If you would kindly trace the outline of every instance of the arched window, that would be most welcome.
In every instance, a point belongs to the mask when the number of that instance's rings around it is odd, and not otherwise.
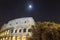
[[[33,29],[28,29],[28,32],[31,32],[32,30]]]
[[[27,36],[22,36],[22,40],[27,40],[26,37]]]
[[[16,37],[14,36],[13,35],[12,40],[16,40]]]
[[[17,33],[17,30],[15,30],[15,33]]]
[[[18,31],[21,32],[21,29]]]
[[[32,28],[34,28],[34,25],[32,25]]]
[[[18,22],[15,23],[18,24]]]
[[[26,21],[25,22],[26,24]]]
[[[21,40],[21,37],[19,36],[17,36],[17,40]]]
[[[13,33],[13,29],[11,29],[11,33]]]
[[[23,29],[23,32],[26,32],[26,29]]]

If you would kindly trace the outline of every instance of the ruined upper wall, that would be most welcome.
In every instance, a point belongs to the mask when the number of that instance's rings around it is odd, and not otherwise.
[[[3,26],[2,29],[3,30],[13,27],[19,27],[17,26],[25,28],[28,27],[32,26],[30,25],[35,25],[35,22],[33,18],[31,17],[24,17],[22,18],[18,18],[13,20],[7,21],[9,22],[5,25],[7,26]]]
[[[25,18],[20,18],[12,20],[8,22],[7,27],[11,27],[22,26],[22,27],[26,25],[27,26],[31,25],[35,25],[35,22],[33,18],[31,17],[23,17]]]

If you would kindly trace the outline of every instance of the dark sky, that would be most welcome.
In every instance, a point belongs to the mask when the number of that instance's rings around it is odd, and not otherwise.
[[[59,1],[51,0],[0,0],[0,25],[3,25],[1,24],[6,23],[10,20],[23,17],[32,17],[36,20],[34,21],[53,21],[59,23],[60,23],[60,2]],[[28,9],[28,5],[31,4],[32,5],[32,9],[30,10]]]

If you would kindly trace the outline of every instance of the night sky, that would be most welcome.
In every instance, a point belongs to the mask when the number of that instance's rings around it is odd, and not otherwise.
[[[34,21],[51,21],[55,22],[60,23],[60,2],[59,1],[51,0],[0,0],[0,25],[1,25],[8,22],[10,20],[23,17],[32,17],[36,20]],[[29,10],[28,5],[32,5],[32,9],[30,9]]]

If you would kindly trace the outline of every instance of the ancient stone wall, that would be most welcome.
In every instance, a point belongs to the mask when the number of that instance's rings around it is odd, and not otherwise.
[[[59,24],[52,22],[36,22],[36,26],[34,27],[33,28],[33,32],[32,30],[33,33],[32,40],[60,40],[60,24]]]

